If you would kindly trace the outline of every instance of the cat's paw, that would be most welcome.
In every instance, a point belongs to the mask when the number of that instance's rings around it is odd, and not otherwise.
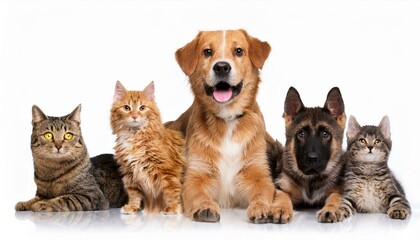
[[[272,205],[270,211],[270,218],[271,218],[273,223],[278,224],[278,223],[283,224],[290,223],[293,218],[294,213],[293,210],[293,206],[276,205]]]
[[[398,205],[392,206],[392,207],[388,209],[387,213],[390,218],[395,219],[399,219],[403,220],[407,218],[411,211],[410,210],[407,206],[399,204]]]
[[[317,218],[318,222],[325,223],[334,223],[342,221],[348,217],[350,215],[344,209],[340,208],[336,209],[337,208],[328,207],[324,207],[324,208],[318,211],[317,214]]]
[[[180,213],[181,211],[181,205],[179,204],[176,204],[172,205],[166,206],[163,212],[165,215],[176,214]]]
[[[134,214],[142,210],[138,207],[130,204],[127,204],[125,205],[121,208],[121,213],[124,214]]]
[[[18,211],[26,211],[31,210],[31,207],[29,203],[27,202],[18,202],[15,206],[15,210]]]
[[[256,201],[258,202],[250,203],[247,210],[247,215],[250,222],[260,224],[269,222],[270,208],[269,204],[266,202],[260,201]]]
[[[194,211],[193,216],[193,220],[201,222],[216,222],[220,221],[220,208],[218,204],[214,202],[207,202],[209,203],[205,203],[201,204],[202,207]]]
[[[31,206],[31,210],[34,212],[54,212],[56,211],[51,204],[47,204],[49,203],[45,201],[38,201]]]

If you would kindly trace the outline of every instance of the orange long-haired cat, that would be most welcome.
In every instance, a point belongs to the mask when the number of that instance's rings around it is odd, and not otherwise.
[[[122,213],[131,214],[143,210],[147,213],[158,213],[173,214],[182,212],[181,195],[181,180],[185,163],[185,159],[183,154],[184,142],[181,133],[164,127],[161,118],[160,113],[154,98],[154,83],[152,82],[142,91],[127,91],[118,80],[115,87],[114,99],[111,111],[111,125],[113,133],[116,137],[115,157],[120,165],[120,170],[123,175],[124,186],[129,196],[129,202],[121,208]]]

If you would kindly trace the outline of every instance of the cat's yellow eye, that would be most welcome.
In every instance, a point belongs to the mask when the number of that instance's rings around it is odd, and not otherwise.
[[[124,110],[129,111],[131,110],[131,107],[129,105],[125,105],[124,108]]]
[[[141,105],[139,108],[140,111],[143,111],[145,109],[145,105]]]
[[[380,139],[375,139],[374,144],[378,144],[382,142],[381,141]]]
[[[44,138],[50,141],[53,140],[53,134],[49,132],[48,132],[44,134]]]
[[[358,141],[363,144],[366,144],[367,143],[365,139],[364,138],[360,138]]]
[[[73,134],[71,133],[67,133],[64,135],[64,139],[67,140],[71,140],[73,138]]]

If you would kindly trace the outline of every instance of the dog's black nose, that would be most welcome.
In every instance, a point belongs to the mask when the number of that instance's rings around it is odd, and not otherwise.
[[[231,71],[231,67],[229,63],[227,62],[221,61],[223,62],[218,62],[214,65],[213,69],[216,74],[216,75],[221,76],[226,76]]]
[[[307,154],[307,158],[313,161],[316,161],[318,158],[318,154],[315,152],[310,152]]]

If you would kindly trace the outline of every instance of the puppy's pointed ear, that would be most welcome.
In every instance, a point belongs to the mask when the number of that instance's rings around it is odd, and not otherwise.
[[[261,69],[262,69],[263,66],[271,51],[271,47],[267,42],[263,42],[258,39],[251,36],[244,30],[240,29],[245,35],[249,44],[249,57],[252,63],[256,68]]]
[[[361,128],[355,117],[351,115],[349,118],[347,130],[347,135],[346,133],[347,139],[347,141],[351,141],[350,140],[355,138],[359,132],[360,132]]]
[[[333,116],[336,120],[339,125],[342,129],[344,132],[346,121],[345,108],[341,93],[338,87],[333,87],[329,92],[327,96],[327,99],[324,105],[324,109],[328,110]]]
[[[294,119],[299,112],[303,109],[304,109],[304,105],[297,90],[293,87],[290,87],[287,93],[284,105],[284,110],[283,117],[285,121],[286,126],[288,126]]]
[[[194,40],[187,44],[183,47],[178,49],[175,54],[176,59],[179,65],[183,71],[187,76],[190,76],[195,70],[197,66],[199,54],[198,45],[199,40],[202,33],[200,32],[195,38]]]

